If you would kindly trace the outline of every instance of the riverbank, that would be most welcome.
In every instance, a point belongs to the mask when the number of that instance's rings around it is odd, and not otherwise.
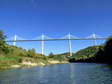
[[[37,66],[41,66],[41,67],[54,64],[63,64],[70,63],[68,61],[64,61],[52,60],[48,60],[48,62],[47,63],[41,62],[37,63],[29,62],[23,62],[18,64],[6,65],[2,66],[4,65],[0,66],[0,70],[4,70],[16,68],[27,68],[25,67],[29,68]]]

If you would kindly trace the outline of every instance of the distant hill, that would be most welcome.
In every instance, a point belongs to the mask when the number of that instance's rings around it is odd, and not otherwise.
[[[112,37],[111,37],[109,38],[108,38],[104,45],[98,46],[93,46],[83,49],[79,51],[74,54],[73,55],[69,60],[71,62],[86,62],[101,63],[112,64]]]
[[[69,60],[71,61],[69,62],[79,62],[77,61],[82,62],[83,62],[87,60],[87,59],[94,58],[95,57],[97,52],[102,48],[104,47],[102,46],[92,46],[88,47],[84,49],[79,50],[78,52],[74,53],[72,57],[71,56]],[[96,60],[91,60],[91,62],[95,61]],[[89,61],[88,60],[88,62],[89,62]]]
[[[82,49],[75,53],[71,53],[74,54],[70,57],[69,58],[69,53],[67,52],[68,53],[57,54],[53,55],[51,52],[51,55],[48,56],[49,58],[61,60],[68,60],[70,62],[87,62],[91,63],[89,62],[96,63],[101,63],[112,64],[112,37],[108,38],[106,42],[104,42],[106,43],[102,45],[92,46],[88,47],[84,49]]]

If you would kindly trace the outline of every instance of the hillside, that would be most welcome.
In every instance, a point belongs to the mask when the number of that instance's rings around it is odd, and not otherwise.
[[[79,51],[74,54],[73,55],[69,60],[71,62],[88,62],[99,63],[103,63],[112,64],[112,37],[111,37],[108,39],[107,40],[104,45],[98,46],[93,46],[83,49]]]
[[[32,49],[27,50],[20,47],[9,45],[5,42],[6,37],[3,32],[3,31],[0,30],[0,69],[5,69],[9,68],[13,67],[12,68],[16,67],[31,66],[42,66],[50,64],[65,63],[66,63],[65,60],[66,62],[65,58],[62,57],[64,56],[57,56],[59,55],[52,56],[48,57],[50,56],[47,56],[40,54],[35,51],[36,50],[32,48]]]
[[[102,48],[104,47],[102,46],[92,46],[88,47],[84,49],[79,50],[78,52],[74,53],[72,57],[71,56],[69,61],[71,62],[75,62],[74,61],[76,62],[81,61],[86,61],[87,59],[95,57],[96,53]]]

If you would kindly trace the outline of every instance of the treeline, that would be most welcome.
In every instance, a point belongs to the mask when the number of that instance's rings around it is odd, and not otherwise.
[[[98,46],[94,46],[83,49],[79,51],[72,56],[69,61],[72,62],[86,62],[101,63],[105,63],[112,64],[112,37],[111,37],[108,39],[107,40],[104,45]]]
[[[53,54],[52,52],[48,55],[50,56],[46,56],[51,60],[59,60],[60,62],[63,61],[68,61],[68,56],[64,54]]]

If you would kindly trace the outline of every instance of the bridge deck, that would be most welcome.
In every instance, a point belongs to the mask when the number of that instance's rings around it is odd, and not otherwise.
[[[92,38],[80,38],[76,39],[48,39],[40,40],[42,39],[34,40],[6,40],[6,42],[24,42],[37,41],[55,41],[68,40],[106,40],[108,38],[94,38],[96,39]]]

